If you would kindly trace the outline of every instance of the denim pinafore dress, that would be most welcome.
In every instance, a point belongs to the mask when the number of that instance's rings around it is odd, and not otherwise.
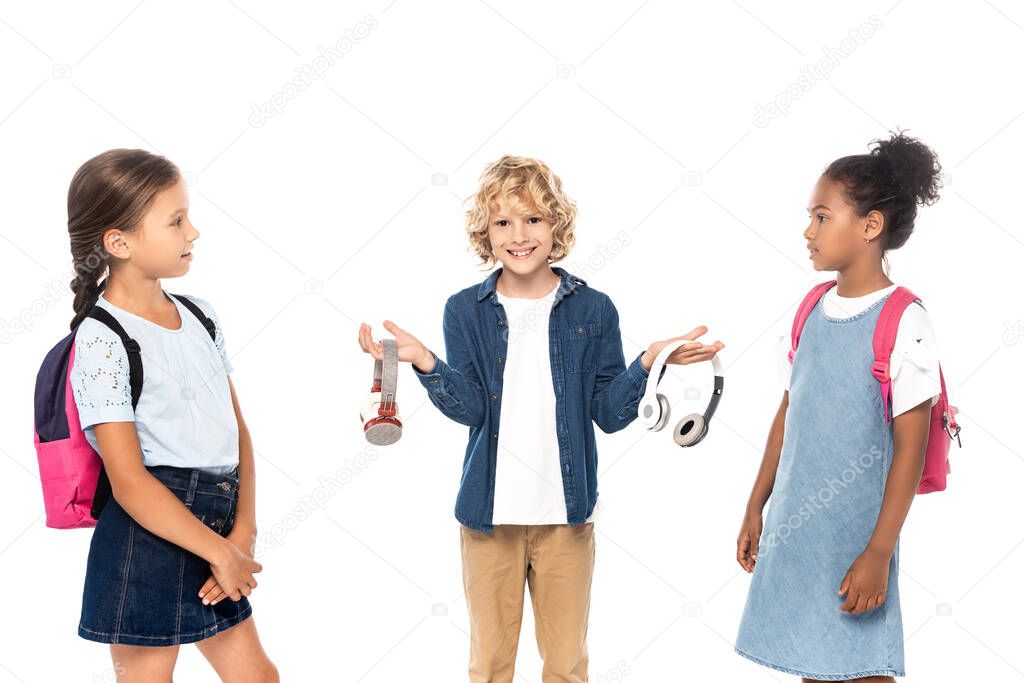
[[[837,593],[850,564],[864,551],[876,525],[893,452],[892,423],[885,420],[879,383],[871,373],[873,332],[886,296],[858,315],[840,320],[825,315],[820,299],[806,321],[794,359],[782,450],[736,645],[736,652],[765,666],[816,680],[843,680],[876,675],[904,676],[902,625],[898,586],[898,544],[890,563],[886,601],[878,608],[856,616],[839,610],[845,599]]]

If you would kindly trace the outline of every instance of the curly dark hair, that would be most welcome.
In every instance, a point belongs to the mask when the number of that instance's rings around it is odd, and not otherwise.
[[[934,151],[926,145],[898,130],[887,140],[874,139],[869,153],[842,157],[832,162],[824,172],[827,177],[843,184],[846,197],[854,206],[861,217],[873,210],[881,211],[886,219],[881,237],[883,251],[901,248],[913,231],[918,205],[932,205],[939,197],[941,167]]]

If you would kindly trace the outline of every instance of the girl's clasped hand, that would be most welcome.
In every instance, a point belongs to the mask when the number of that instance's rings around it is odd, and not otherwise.
[[[262,571],[262,564],[254,560],[255,544],[255,536],[236,525],[226,537],[230,543],[226,544],[223,559],[211,564],[211,575],[203,585],[198,594],[204,605],[215,605],[226,597],[236,601],[242,596],[249,596],[258,584],[253,574]]]

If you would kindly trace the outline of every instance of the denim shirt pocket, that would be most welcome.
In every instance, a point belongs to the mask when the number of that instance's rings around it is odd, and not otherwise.
[[[601,322],[571,321],[564,324],[562,337],[563,343],[565,367],[567,373],[576,374],[592,373],[596,371],[596,357],[601,334]]]

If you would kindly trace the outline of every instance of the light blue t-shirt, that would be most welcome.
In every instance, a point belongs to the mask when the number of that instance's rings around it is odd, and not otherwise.
[[[211,339],[208,332],[192,313],[172,297],[183,322],[177,331],[165,328],[111,304],[101,295],[97,303],[110,312],[141,347],[144,382],[136,410],[132,411],[127,353],[119,337],[102,322],[86,317],[76,332],[75,359],[71,374],[73,394],[87,440],[99,451],[92,425],[108,422],[135,422],[145,466],[168,465],[202,469],[218,473],[228,472],[238,464],[238,429],[227,378],[232,368],[225,352],[223,332],[212,306],[204,300],[189,296],[216,325],[216,340]]]

